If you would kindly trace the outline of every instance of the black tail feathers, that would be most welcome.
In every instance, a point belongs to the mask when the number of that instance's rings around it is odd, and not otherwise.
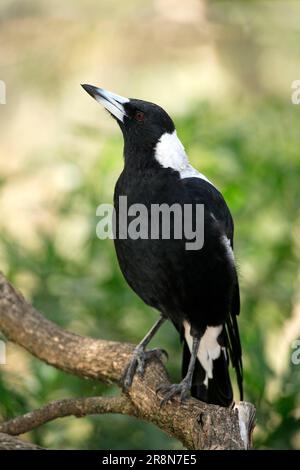
[[[213,378],[208,380],[208,387],[206,387],[204,383],[205,377],[205,371],[198,360],[196,363],[193,378],[191,393],[193,397],[205,402],[225,407],[227,407],[231,405],[233,401],[233,392],[228,369],[228,361],[222,348],[220,357],[213,362]],[[186,375],[190,359],[190,352],[186,341],[183,339],[183,350],[182,373],[182,378]]]

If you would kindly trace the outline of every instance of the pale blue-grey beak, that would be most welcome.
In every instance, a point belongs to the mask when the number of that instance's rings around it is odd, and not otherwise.
[[[126,112],[123,105],[129,102],[129,99],[108,91],[107,90],[90,85],[86,84],[81,85],[87,93],[91,95],[94,99],[103,105],[105,109],[111,113],[115,118],[122,122],[124,121],[124,116],[126,116]]]

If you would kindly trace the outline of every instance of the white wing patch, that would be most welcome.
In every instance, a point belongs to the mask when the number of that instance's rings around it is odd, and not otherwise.
[[[235,260],[233,251],[231,246],[230,241],[226,235],[222,235],[221,237],[221,241],[225,247],[226,248],[226,252],[229,260],[234,264]]]
[[[207,388],[208,385],[208,380],[213,378],[213,361],[219,357],[222,349],[217,340],[218,337],[222,331],[223,325],[221,325],[214,327],[208,326],[200,340],[200,344],[197,357],[205,371],[206,375],[205,378],[204,383]],[[188,321],[184,320],[183,324],[185,332],[185,338],[191,353],[192,347],[193,339],[190,333],[190,325]]]
[[[199,178],[208,182],[212,184],[206,176],[196,170],[189,162],[184,148],[181,142],[177,136],[176,130],[172,133],[164,133],[159,140],[155,148],[155,157],[158,162],[165,168],[171,168],[179,172],[181,180],[182,179],[194,177]]]

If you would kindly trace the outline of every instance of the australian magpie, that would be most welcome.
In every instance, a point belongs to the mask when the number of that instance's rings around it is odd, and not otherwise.
[[[187,250],[185,237],[168,239],[147,237],[141,238],[119,237],[116,229],[115,248],[121,271],[130,286],[144,302],[160,312],[160,317],[136,348],[124,376],[124,390],[130,388],[135,372],[143,373],[146,360],[153,355],[159,355],[161,350],[146,350],[146,346],[166,319],[171,320],[181,336],[183,344],[182,379],[180,383],[158,387],[163,396],[162,404],[178,395],[182,401],[190,394],[200,400],[223,406],[230,406],[234,400],[228,366],[230,360],[235,369],[241,400],[243,395],[242,384],[242,354],[237,320],[240,310],[239,285],[233,250],[233,220],[227,204],[219,191],[206,177],[191,166],[182,144],[177,135],[173,121],[160,106],[143,100],[125,98],[100,88],[89,85],[81,86],[115,118],[122,131],[124,140],[124,168],[115,186],[114,202],[117,218],[120,217],[119,196],[127,196],[128,206],[141,203],[149,209],[154,204],[181,205],[187,204],[194,208],[200,204],[204,207],[203,226],[205,243],[198,249]]]

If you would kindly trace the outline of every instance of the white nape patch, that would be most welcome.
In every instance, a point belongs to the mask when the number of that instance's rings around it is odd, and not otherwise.
[[[201,338],[198,352],[197,357],[200,362],[206,373],[204,384],[207,388],[208,384],[208,380],[213,378],[213,360],[217,359],[220,355],[222,349],[217,340],[222,330],[223,324],[215,327],[209,326],[206,328],[205,332]],[[183,324],[185,332],[185,338],[187,342],[189,348],[191,353],[192,349],[193,339],[190,333],[190,325],[188,321],[184,320]]]
[[[226,235],[222,235],[221,237],[221,241],[223,244],[225,246],[227,255],[230,261],[233,263],[235,262],[234,254],[231,246],[230,241]]]
[[[212,184],[206,177],[206,176],[199,172],[194,168],[190,164],[184,148],[181,142],[177,136],[176,130],[172,133],[164,133],[159,140],[155,148],[155,157],[158,162],[165,168],[171,168],[179,172],[181,179],[190,178],[194,177],[202,179]]]

